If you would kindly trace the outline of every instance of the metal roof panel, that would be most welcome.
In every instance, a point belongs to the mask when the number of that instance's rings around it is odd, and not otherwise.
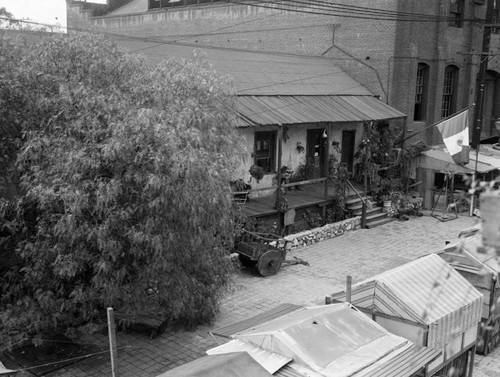
[[[289,124],[294,124],[324,122],[357,122],[401,118],[405,115],[372,96],[317,95],[313,96],[302,95],[288,96],[244,96],[240,95],[237,99],[237,108],[242,118],[239,125],[245,127],[260,125]]]

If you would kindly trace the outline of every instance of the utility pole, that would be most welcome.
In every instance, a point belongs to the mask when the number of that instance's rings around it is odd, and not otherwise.
[[[107,315],[108,331],[110,347],[111,369],[111,377],[118,377],[117,370],[117,356],[116,337],[116,333],[114,315],[113,308],[109,307],[107,309]]]
[[[477,150],[479,149],[483,119],[482,119],[484,103],[485,81],[488,63],[489,53],[490,47],[491,31],[493,19],[494,4],[495,0],[487,0],[487,5],[485,18],[485,22],[483,26],[483,35],[482,48],[480,56],[480,63],[477,77],[475,109],[474,114],[474,127],[473,129],[471,147]]]

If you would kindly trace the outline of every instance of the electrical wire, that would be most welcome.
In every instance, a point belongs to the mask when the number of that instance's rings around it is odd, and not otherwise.
[[[403,20],[407,19],[412,20],[426,20],[443,21],[443,16],[428,15],[426,14],[395,11],[383,9],[355,6],[352,5],[338,4],[322,0],[284,0],[283,3],[288,3],[305,5],[314,10],[313,6],[317,6],[319,8],[338,12],[341,14],[343,13],[355,15],[370,16],[381,16],[390,17],[389,20]],[[266,3],[272,3],[274,2],[268,1]]]
[[[273,87],[281,85],[288,84],[305,80],[321,77],[345,74],[344,72],[333,72],[331,73],[321,74],[295,79],[278,83],[274,83],[245,89],[238,91],[237,95],[238,94],[247,91],[265,88],[268,87]],[[345,90],[351,89],[356,87],[355,85],[354,87],[348,88]]]
[[[270,52],[241,49],[204,45],[203,46],[187,43],[180,43],[164,41],[155,45],[131,51],[130,53],[134,53],[139,51],[164,45],[174,45],[188,47],[207,49],[212,49],[229,51],[240,52],[248,52],[258,54],[280,56],[291,56],[315,59],[329,59],[323,57],[304,55],[284,53],[270,53]],[[341,72],[334,72],[330,73],[315,75],[271,84],[247,88],[237,92],[236,95],[238,95],[248,91],[287,84],[315,78],[341,74]],[[114,33],[102,33],[106,34],[124,39],[139,40],[137,41],[153,43],[154,41],[149,40],[148,38],[131,36]],[[291,63],[287,62],[287,64],[299,65],[302,63]],[[30,21],[29,24],[41,24],[39,23]],[[163,54],[155,54],[161,56],[166,56]],[[77,31],[83,31],[80,29],[74,29]],[[96,32],[91,30],[89,31],[94,33]],[[346,61],[351,59],[342,59]],[[90,30],[82,30],[87,32]],[[228,60],[226,57],[224,60]]]
[[[105,354],[111,352],[108,350],[104,350],[106,351],[102,351],[88,354],[71,358],[61,360],[53,362],[46,363],[34,366],[27,367],[14,370],[17,372],[24,371],[28,371],[30,370],[39,368],[58,364],[67,362],[72,361],[88,358],[99,355]],[[117,350],[121,350],[129,348],[133,348],[133,346],[125,346],[117,348]]]
[[[270,9],[280,10],[292,12],[328,16],[333,16],[358,19],[373,20],[399,21],[404,22],[451,22],[455,20],[455,17],[441,16],[433,16],[436,18],[425,18],[421,17],[417,18],[387,16],[385,17],[377,17],[366,14],[364,15],[357,15],[352,12],[343,13],[329,8],[314,7],[306,3],[303,7],[310,10],[297,9],[298,6],[293,7],[293,4],[304,4],[305,3],[295,0],[288,0],[280,2],[282,4],[277,4],[277,2],[267,1],[263,1],[259,3],[247,2],[242,2],[231,0],[231,3],[248,6],[259,7]],[[485,20],[479,19],[470,19],[462,18],[461,22],[485,22]],[[286,3],[293,3],[288,8]],[[331,12],[324,12],[329,10]]]

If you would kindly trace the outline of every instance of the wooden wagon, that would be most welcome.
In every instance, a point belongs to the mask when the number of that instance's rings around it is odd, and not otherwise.
[[[243,233],[235,251],[239,254],[239,258],[242,265],[247,267],[256,266],[259,274],[265,277],[276,274],[280,269],[286,258],[286,244],[288,241],[281,237],[272,233],[254,232],[243,230]]]

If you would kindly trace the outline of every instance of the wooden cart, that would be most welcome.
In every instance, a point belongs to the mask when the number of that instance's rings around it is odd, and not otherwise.
[[[272,233],[251,232],[244,230],[240,241],[237,246],[236,252],[238,253],[241,264],[248,267],[252,266],[256,266],[259,274],[265,277],[276,274],[280,269],[286,257],[286,244],[288,241]]]

